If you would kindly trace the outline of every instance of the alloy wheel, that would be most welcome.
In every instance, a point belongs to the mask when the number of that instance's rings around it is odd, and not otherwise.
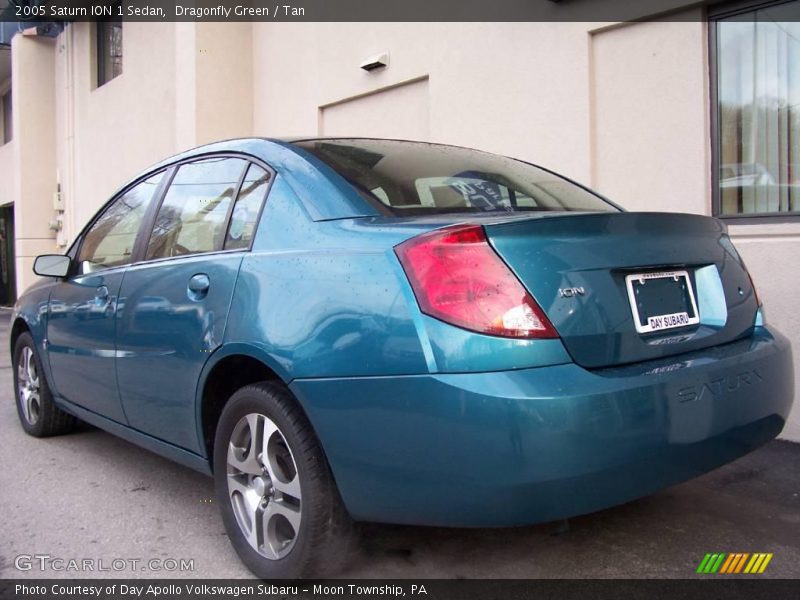
[[[251,547],[262,556],[272,560],[281,559],[291,552],[299,535],[302,514],[301,507],[301,488],[295,460],[283,434],[275,423],[263,414],[251,413],[240,419],[232,431],[227,454],[227,480],[228,494],[237,523]]]
[[[31,425],[36,424],[39,419],[41,407],[41,402],[40,381],[32,349],[28,346],[24,346],[21,352],[19,362],[17,369],[18,399],[22,413],[26,421]]]

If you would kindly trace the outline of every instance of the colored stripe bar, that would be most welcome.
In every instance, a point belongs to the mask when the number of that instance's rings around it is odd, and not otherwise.
[[[773,553],[768,553],[765,558],[760,567],[758,573],[764,573],[765,570],[767,566],[771,560],[773,556]]]
[[[758,569],[759,569],[763,561],[766,556],[766,554],[762,553],[758,553],[758,558],[755,563],[752,567],[750,572],[756,574],[754,573],[758,573]]]
[[[731,566],[735,563],[739,556],[738,554],[729,554],[727,559],[724,563],[721,568],[720,573],[727,573],[731,572],[730,570]]]
[[[754,553],[751,558],[744,570],[744,574],[749,574],[757,561],[758,561],[760,555],[758,553]]]
[[[708,574],[737,574],[741,573],[750,574],[757,574],[764,573],[767,566],[774,556],[773,553],[707,553],[702,560],[697,568],[697,573]]]
[[[716,562],[712,568],[710,572],[712,573],[716,573],[720,567],[726,555],[725,553],[721,553],[718,558]]]
[[[705,568],[711,557],[711,553],[707,553],[703,559],[698,567],[696,572],[699,573],[703,573],[705,572]]]
[[[711,569],[712,569],[719,555],[718,553],[713,553],[710,558],[703,571],[705,574],[711,573]]]
[[[745,553],[743,554],[742,554],[740,559],[735,569],[734,573],[738,573],[737,574],[741,572],[746,562],[750,555],[749,553]]]

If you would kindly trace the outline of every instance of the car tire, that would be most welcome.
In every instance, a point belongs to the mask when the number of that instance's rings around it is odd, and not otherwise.
[[[14,347],[12,367],[14,379],[14,387],[17,410],[21,425],[26,432],[35,437],[47,437],[69,433],[75,426],[77,418],[63,411],[55,405],[33,338],[27,331],[18,337]]]
[[[237,391],[225,405],[216,429],[213,461],[216,497],[231,544],[245,565],[259,578],[276,579],[309,577],[319,578],[335,573],[344,567],[350,553],[353,537],[352,523],[344,507],[329,467],[311,425],[288,389],[278,383],[264,382],[246,386]]]

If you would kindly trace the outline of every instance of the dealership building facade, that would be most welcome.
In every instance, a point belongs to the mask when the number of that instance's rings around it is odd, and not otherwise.
[[[463,145],[514,156],[552,168],[603,193],[629,210],[686,212],[724,217],[736,245],[748,265],[770,321],[800,348],[800,316],[794,257],[800,256],[800,21],[800,1],[725,3],[708,8],[689,8],[642,23],[343,23],[79,22],[56,28],[31,28],[18,32],[0,52],[0,99],[3,111],[0,153],[0,239],[4,301],[36,280],[31,268],[35,255],[65,251],[87,220],[124,182],[152,163],[190,147],[225,138],[248,136],[348,135],[416,139]],[[800,410],[795,410],[783,436],[800,442]]]

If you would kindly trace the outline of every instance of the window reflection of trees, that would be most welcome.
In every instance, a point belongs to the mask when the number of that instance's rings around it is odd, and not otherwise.
[[[211,251],[221,249],[223,233],[229,206],[233,200],[242,171],[247,164],[243,159],[223,157],[188,163],[180,167],[169,189],[157,216],[152,235],[148,244],[147,258],[156,258]]]
[[[99,218],[84,237],[79,256],[79,262],[88,261],[97,265],[108,267],[124,264],[130,259],[136,235],[147,208],[164,173],[159,173],[128,191],[111,205]],[[109,261],[109,256],[118,257]]]

